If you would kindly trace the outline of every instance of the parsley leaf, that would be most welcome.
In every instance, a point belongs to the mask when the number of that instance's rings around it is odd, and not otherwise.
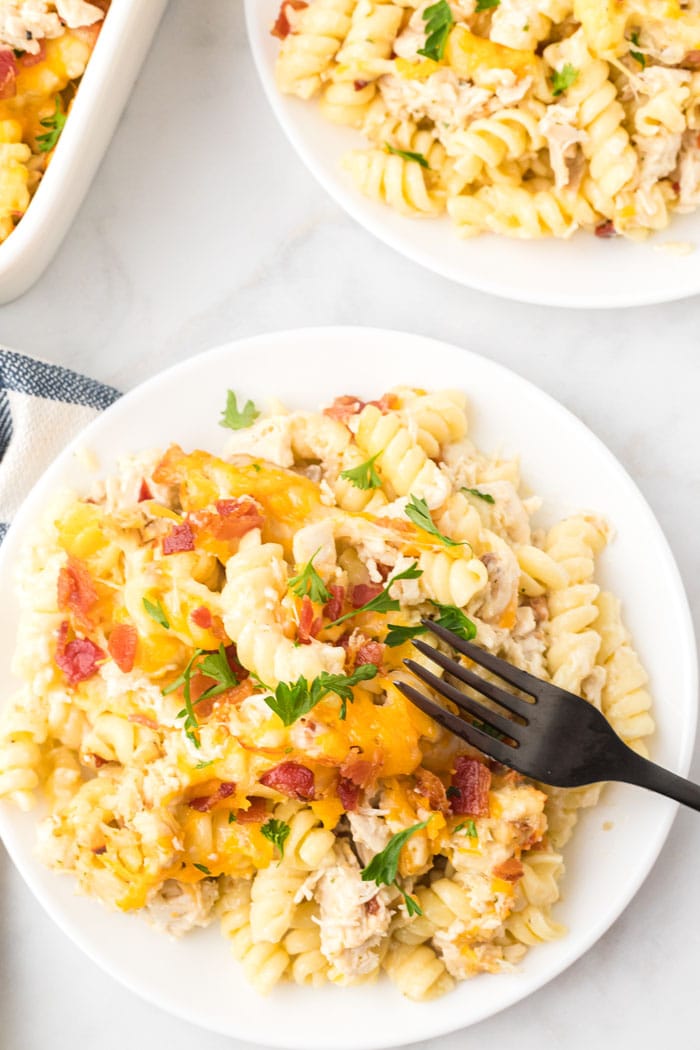
[[[462,487],[460,491],[470,494],[481,499],[490,504],[495,504],[495,499],[491,494],[483,492],[476,488]]]
[[[167,616],[160,602],[154,603],[143,597],[143,605],[145,610],[151,618],[165,629],[168,630],[170,626]]]
[[[500,3],[500,0],[477,0],[475,11],[476,13],[480,13],[484,11],[498,7]]]
[[[636,50],[630,49],[630,56],[634,59],[644,68],[646,67],[646,56],[642,53]],[[639,32],[635,31],[630,35],[631,42],[638,47],[640,46],[639,37]]]
[[[478,832],[475,823],[473,819],[469,819],[468,821],[461,823],[454,829],[455,833],[464,830],[467,836],[472,839],[478,839]]]
[[[224,647],[222,642],[217,653],[207,653],[201,649],[196,649],[182,674],[161,691],[163,696],[169,695],[182,686],[185,705],[176,717],[184,719],[185,734],[197,749],[202,746],[198,735],[199,725],[194,709],[195,705],[206,699],[217,695],[238,684],[238,679],[230,668]],[[200,673],[215,680],[216,684],[210,687],[193,703],[191,699],[191,678],[196,673]],[[200,657],[204,658],[195,668],[195,663]]]
[[[408,626],[388,624],[389,631],[384,640],[385,644],[391,647],[396,647],[417,636],[426,632],[427,628],[420,624],[416,626]]]
[[[345,718],[346,701],[353,699],[352,686],[362,681],[376,677],[377,671],[376,665],[369,663],[358,666],[350,675],[336,675],[324,672],[309,683],[303,675],[294,683],[278,683],[273,695],[264,698],[267,705],[282,721],[285,726],[289,726],[311,710],[329,693],[335,693],[342,701],[341,718]]]
[[[457,607],[433,602],[439,611],[439,616],[434,620],[438,625],[452,632],[465,641],[471,641],[476,637],[477,631],[475,624]]]
[[[41,126],[49,130],[35,138],[38,151],[43,153],[47,153],[54,149],[61,135],[67,119],[67,115],[61,108],[61,99],[59,95],[55,95],[55,109],[52,115],[40,121]]]
[[[200,748],[201,744],[198,734],[199,725],[191,699],[191,685],[192,669],[195,661],[204,651],[197,648],[182,674],[173,682],[161,691],[164,697],[183,685],[183,696],[186,706],[175,716],[184,719],[184,730],[187,737],[196,748]]]
[[[250,426],[259,417],[260,413],[251,400],[247,401],[241,410],[238,409],[236,394],[232,390],[228,390],[226,407],[222,414],[220,422],[220,426],[234,430],[244,429]]]
[[[552,74],[552,94],[557,98],[575,83],[579,76],[579,70],[575,69],[570,63],[566,63],[559,72],[554,70]]]
[[[225,691],[238,685],[238,679],[230,667],[223,642],[216,653],[208,653],[197,666],[196,671],[214,680],[217,684],[208,688],[198,699],[196,703],[218,695]]]
[[[236,814],[232,811],[230,811],[228,815],[228,824],[231,824],[237,821],[237,819]]]
[[[381,488],[382,482],[373,465],[380,454],[379,452],[369,459],[356,467],[347,469],[340,473],[340,477],[350,482],[357,488],[361,490],[367,490]],[[401,151],[395,150],[387,144],[387,148],[391,152],[396,152],[401,154]],[[411,155],[411,160],[421,156],[420,154]]]
[[[198,863],[194,863],[193,866],[206,875],[210,876],[211,872],[209,868],[202,864]]]
[[[394,582],[403,579],[416,579],[422,575],[422,570],[419,569],[415,561],[403,571],[392,576],[381,593],[357,609],[352,610],[330,623],[329,627],[336,626],[348,619],[364,612],[377,612],[382,613],[400,610],[400,605],[399,601],[390,597],[390,589]]]
[[[289,824],[281,820],[272,818],[260,828],[261,834],[273,844],[279,851],[281,861],[284,855],[284,845],[290,833],[291,829]]]
[[[208,761],[201,761],[196,764],[195,767],[196,770],[200,770],[208,767],[214,764],[214,760],[210,760]]]
[[[451,9],[447,0],[438,0],[438,2],[426,8],[423,12],[422,17],[426,24],[426,39],[424,47],[418,50],[418,54],[435,61],[441,61],[444,55],[447,42],[454,20]]]
[[[437,538],[446,545],[450,547],[464,545],[464,543],[455,541],[441,533],[437,526],[433,523],[429,509],[425,500],[416,496],[411,494],[410,500],[405,509],[406,516],[416,525]]]
[[[404,898],[409,916],[415,915],[422,915],[422,911],[417,901],[409,897],[398,883],[397,879],[400,854],[405,843],[414,833],[425,828],[429,821],[425,820],[395,834],[384,849],[373,857],[369,864],[362,870],[361,877],[363,881],[373,881],[378,885],[395,885]]]
[[[308,594],[312,602],[324,604],[331,599],[331,594],[313,565],[313,561],[321,548],[319,547],[300,573],[289,580],[289,587],[293,593],[302,598]]]
[[[387,142],[385,145],[387,152],[399,156],[406,161],[418,163],[420,166],[429,170],[429,163],[423,154],[416,152],[402,150],[394,147]],[[382,484],[380,480],[379,484],[371,487],[378,487]],[[369,461],[371,464],[376,457]],[[360,487],[370,487],[368,486],[357,486]],[[344,477],[344,472],[340,475]]]

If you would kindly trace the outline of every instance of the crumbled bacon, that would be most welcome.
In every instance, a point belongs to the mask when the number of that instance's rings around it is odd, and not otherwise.
[[[369,638],[360,646],[355,656],[355,667],[365,664],[373,664],[380,667],[383,657],[385,648],[385,644]]]
[[[119,668],[123,673],[128,673],[133,669],[138,641],[138,636],[135,626],[127,624],[117,624],[110,634],[108,641],[108,651]]]
[[[192,551],[195,549],[195,538],[190,523],[186,521],[181,524],[173,526],[172,530],[163,538],[162,545],[162,550],[165,555],[170,555],[176,553]]]
[[[250,677],[246,677],[238,685],[203,700],[199,699],[207,689],[216,684],[214,680],[204,675],[194,674],[190,682],[190,691],[192,702],[197,704],[197,718],[204,719],[210,717],[214,711],[224,711],[228,708],[239,704],[254,692],[254,686]]]
[[[39,46],[37,51],[35,53],[29,52],[23,52],[20,56],[18,61],[23,67],[27,68],[43,62],[46,58],[46,45],[43,39],[38,42]]]
[[[614,224],[610,219],[596,226],[594,233],[597,238],[607,239],[615,237],[617,234]]]
[[[0,99],[7,99],[15,96],[17,92],[16,81],[17,68],[14,55],[11,49],[4,48],[0,50]]]
[[[108,848],[104,844],[97,847],[92,847],[92,852],[96,855],[101,855],[105,853]]]
[[[75,685],[92,677],[98,670],[97,664],[106,657],[105,652],[89,639],[84,638],[67,641],[69,626],[68,621],[62,621],[57,634],[57,645],[54,659],[56,664],[64,673],[69,684]]]
[[[398,397],[392,393],[384,393],[379,399],[370,401],[367,403],[376,406],[384,414],[398,407]]]
[[[693,67],[700,66],[700,50],[689,50],[684,57],[682,64]]]
[[[340,777],[337,787],[338,798],[342,804],[345,811],[350,812],[356,811],[358,807],[360,791],[360,786],[348,778],[344,777]]]
[[[145,479],[142,479],[139,491],[138,502],[148,501],[153,499],[153,495]]]
[[[516,882],[523,876],[524,872],[523,866],[520,860],[514,857],[510,857],[493,868],[493,875],[496,877],[512,883]]]
[[[359,584],[354,586],[351,591],[350,600],[353,607],[357,609],[366,604],[378,596],[384,589],[381,584]]]
[[[292,798],[299,800],[310,800],[314,798],[314,774],[309,768],[293,761],[286,761],[269,770],[261,776],[260,781],[264,786],[270,787]]]
[[[354,89],[357,92],[361,91],[369,85],[369,81],[364,80],[360,79],[356,79],[353,83]]]
[[[461,815],[476,816],[489,816],[489,793],[491,782],[491,772],[485,764],[477,760],[461,755],[455,759],[455,772],[452,779],[452,790],[450,794],[451,808],[453,813]]]
[[[256,501],[248,497],[238,499],[223,499],[216,502],[217,515],[213,516],[209,528],[217,539],[227,540],[239,538],[252,529],[261,527],[265,520]]]
[[[373,783],[382,764],[381,755],[377,750],[371,760],[354,755],[350,755],[342,764],[339,771],[342,778],[346,779],[361,788],[367,788]]]
[[[337,620],[342,613],[345,596],[345,587],[341,585],[330,585],[328,589],[331,593],[331,597],[324,607],[323,612],[326,617],[332,621]]]
[[[236,814],[237,822],[242,824],[249,823],[261,823],[266,819],[267,813],[267,801],[260,797],[254,796],[248,798],[250,805],[248,809],[237,809]]]
[[[380,907],[380,901],[378,895],[375,896],[366,901],[364,905],[366,912],[370,915],[374,915],[379,911]]]
[[[131,713],[127,715],[127,720],[133,723],[139,724],[153,730],[158,730],[159,726],[156,721],[141,713]]]
[[[200,606],[192,611],[190,615],[191,620],[198,626],[203,629],[209,629],[212,625],[213,620],[211,611],[205,606]]]
[[[322,619],[319,617],[314,617],[314,610],[313,605],[309,596],[305,595],[302,602],[297,629],[297,635],[298,639],[301,644],[310,644],[312,639],[317,635],[322,625]]]
[[[221,782],[216,790],[208,795],[198,796],[189,800],[188,805],[192,808],[203,813],[211,811],[219,802],[231,796],[235,791],[235,783],[231,782]]]
[[[324,414],[346,425],[351,416],[360,413],[366,402],[350,395],[344,395],[336,398],[332,404],[323,410]]]
[[[271,35],[283,40],[290,34],[292,28],[286,10],[288,6],[295,10],[301,10],[309,5],[303,0],[282,0],[279,12],[276,20],[271,30]]]
[[[231,643],[225,648],[225,652],[228,664],[232,672],[240,680],[249,676],[249,672],[239,661],[237,657],[237,649],[235,643]]]
[[[66,566],[62,567],[59,572],[57,584],[57,599],[59,611],[72,613],[76,623],[85,628],[90,628],[92,624],[90,613],[98,598],[92,578],[87,568],[79,559],[69,556]]]
[[[426,799],[431,810],[445,812],[449,812],[450,804],[443,783],[436,775],[420,766],[414,773],[416,784],[416,791]]]

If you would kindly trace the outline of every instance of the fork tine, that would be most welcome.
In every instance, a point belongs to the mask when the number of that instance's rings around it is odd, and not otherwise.
[[[426,668],[412,660],[408,659],[403,661],[405,666],[427,685],[456,704],[461,709],[514,740],[519,741],[518,730],[522,728],[516,722],[493,711],[477,701],[467,696],[455,687],[439,678]]]
[[[404,695],[423,712],[449,731],[497,761],[515,769],[514,759],[517,753],[514,748],[480,730],[460,717],[453,714],[406,683],[397,680],[395,684]]]
[[[536,677],[520,669],[493,655],[480,647],[465,641],[447,629],[428,619],[424,618],[422,622],[429,630],[474,662],[486,668],[510,684],[536,697],[544,683]]]
[[[527,718],[532,712],[533,704],[502,689],[498,686],[477,674],[443,653],[419,639],[414,639],[413,644],[418,650],[449,673],[514,714]]]

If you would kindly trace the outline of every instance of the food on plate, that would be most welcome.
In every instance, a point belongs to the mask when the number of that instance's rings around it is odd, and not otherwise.
[[[8,237],[24,214],[50,162],[66,121],[75,94],[92,52],[109,4],[109,0],[0,0],[0,242]]]
[[[465,396],[400,387],[373,400],[341,395],[321,412],[275,410],[267,414],[229,390],[221,424],[229,431],[223,455],[171,446],[125,459],[117,473],[95,482],[87,495],[63,493],[26,543],[17,576],[22,610],[13,667],[23,686],[5,708],[0,733],[0,796],[28,810],[38,792],[49,808],[38,827],[39,854],[46,864],[75,878],[81,890],[176,935],[218,919],[249,979],[264,993],[285,977],[302,984],[357,984],[385,971],[406,996],[421,1000],[444,994],[460,979],[512,970],[529,947],[564,933],[552,911],[563,866],[561,852],[582,807],[596,802],[600,786],[567,791],[538,786],[454,738],[407,701],[396,687],[425,616],[598,705],[620,735],[641,753],[653,726],[645,675],[620,616],[619,601],[595,584],[595,560],[610,536],[605,522],[592,513],[577,513],[544,529],[531,523],[540,501],[522,493],[517,461],[480,452],[469,438]]]
[[[668,226],[672,212],[693,212],[700,202],[700,16],[679,2],[642,4],[624,0],[611,4],[586,0],[396,0],[283,0],[273,32],[281,41],[276,70],[279,90],[306,100],[316,98],[326,119],[358,129],[370,146],[350,151],[344,162],[360,191],[410,217],[432,217],[446,211],[460,235],[471,236],[485,231],[520,238],[567,237],[580,227],[604,238],[620,234],[637,239]]]

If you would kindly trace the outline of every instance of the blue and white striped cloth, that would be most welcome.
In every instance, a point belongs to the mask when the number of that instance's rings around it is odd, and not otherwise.
[[[0,348],[0,543],[4,537],[10,522],[30,489],[65,445],[99,413],[120,397],[119,391],[64,368],[11,350]]]

